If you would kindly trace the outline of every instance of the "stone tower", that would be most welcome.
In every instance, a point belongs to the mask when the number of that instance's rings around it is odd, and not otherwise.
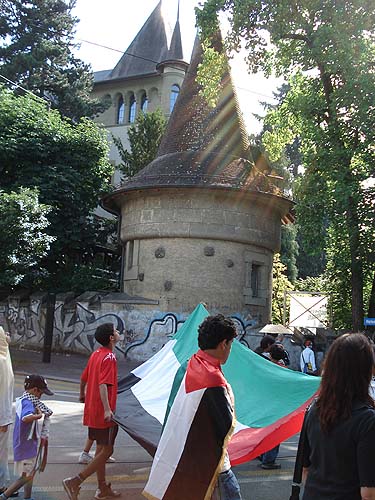
[[[271,305],[272,271],[273,253],[279,250],[281,222],[287,219],[292,203],[271,180],[263,157],[252,153],[238,106],[229,71],[224,75],[219,102],[213,110],[199,93],[200,88],[196,80],[198,66],[203,58],[200,43],[196,41],[189,68],[155,160],[103,200],[103,206],[120,216],[121,240],[126,249],[123,273],[123,289],[127,294],[160,301],[158,307],[159,311],[187,314],[200,302],[204,302],[209,310],[235,315],[263,324],[269,321]]]

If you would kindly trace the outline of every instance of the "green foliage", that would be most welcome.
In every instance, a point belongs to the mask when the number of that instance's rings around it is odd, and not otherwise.
[[[208,105],[212,107],[216,107],[219,91],[222,87],[222,78],[228,68],[227,59],[223,53],[219,53],[207,44],[203,44],[203,62],[198,66],[197,81],[201,86],[200,92],[205,99]],[[205,84],[210,81],[209,85]]]
[[[285,292],[290,291],[294,289],[293,284],[288,280],[287,273],[287,269],[285,265],[281,262],[279,254],[275,254],[274,258],[273,267],[272,304],[272,323],[277,324],[283,324],[284,302],[284,296]],[[290,300],[287,296],[286,307],[288,311],[290,304]],[[290,316],[286,310],[286,317]]]
[[[83,116],[93,116],[105,109],[104,104],[90,97],[93,83],[93,77],[91,68],[73,55],[72,50],[75,46],[73,40],[76,26],[78,19],[71,14],[77,0],[30,0],[26,2],[22,0],[1,0],[0,29],[0,73],[7,78],[43,98],[47,98],[53,108],[58,108],[63,115],[76,120]]]
[[[86,291],[92,290],[99,291],[114,291],[118,290],[118,274],[116,271],[105,269],[105,265],[100,259],[91,264],[80,264],[69,262],[65,267],[64,272],[59,275],[59,279],[51,287],[55,293],[71,291],[78,295]]]
[[[108,224],[90,216],[98,203],[100,196],[108,190],[113,169],[107,160],[108,146],[104,131],[87,118],[76,124],[62,118],[57,111],[48,111],[45,105],[29,96],[17,97],[10,92],[0,88],[0,186],[3,191],[9,193],[23,188],[38,189],[40,203],[50,207],[47,217],[50,224],[45,230],[54,240],[47,255],[43,261],[43,268],[53,283],[64,270],[67,263],[79,261],[92,255],[95,247],[100,241],[105,242],[109,233],[113,230],[113,222]]]
[[[0,190],[0,287],[7,289],[21,284],[26,274],[35,273],[41,260],[47,253],[54,238],[46,234],[46,229],[49,224],[47,217],[50,208],[39,203],[37,190],[20,188],[19,192],[6,193]]]
[[[316,255],[326,254],[332,284],[336,283],[337,300],[342,300],[340,311],[351,309],[351,320],[341,315],[340,323],[358,331],[362,326],[364,297],[366,301],[368,275],[372,276],[375,208],[362,184],[375,176],[375,110],[373,96],[375,85],[374,57],[375,51],[375,3],[362,0],[343,2],[313,0],[292,3],[287,0],[276,2],[270,0],[237,2],[233,0],[208,0],[198,11],[198,22],[204,40],[215,37],[216,15],[223,10],[229,14],[230,29],[225,42],[227,47],[238,49],[244,39],[248,55],[247,60],[250,71],[264,70],[268,74],[273,70],[287,78],[289,87],[279,106],[268,113],[266,120],[267,132],[262,137],[272,160],[281,156],[286,145],[299,138],[305,172],[298,182],[296,191],[297,205],[297,221],[307,250]],[[346,289],[350,297],[350,309],[345,298]]]
[[[117,167],[124,173],[126,177],[131,177],[155,159],[157,152],[159,146],[166,127],[167,122],[161,110],[157,109],[156,111],[148,113],[140,113],[133,124],[129,127],[128,134],[130,145],[130,152],[125,149],[120,139],[112,135],[112,138],[118,150],[123,163]]]
[[[296,281],[298,275],[298,271],[296,263],[299,251],[299,247],[296,239],[297,233],[297,227],[293,224],[290,224],[282,226],[281,231],[281,239],[280,260],[286,267],[288,279],[293,283]]]

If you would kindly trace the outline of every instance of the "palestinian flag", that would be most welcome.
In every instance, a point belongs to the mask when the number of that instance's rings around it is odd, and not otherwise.
[[[183,366],[177,373],[171,392],[166,421],[153,462],[148,482],[142,494],[150,499],[185,500],[210,498],[217,481],[217,476],[221,469],[227,444],[234,429],[233,398],[228,390],[226,381],[221,371],[219,362],[203,351],[199,351],[191,359],[187,366]]]
[[[228,361],[223,367],[224,376],[233,389],[235,402],[236,426],[228,447],[231,464],[235,465],[251,460],[300,431],[305,409],[318,389],[320,378],[293,371],[277,365],[256,354],[235,340]],[[178,386],[184,378],[183,372],[191,356],[198,351],[197,336],[198,327],[209,312],[200,304],[193,312],[170,341],[155,355],[119,382],[119,392],[115,419],[122,428],[149,452],[154,455],[159,442],[172,388]]]

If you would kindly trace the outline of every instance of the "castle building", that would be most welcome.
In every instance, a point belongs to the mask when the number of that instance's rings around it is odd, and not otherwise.
[[[217,107],[210,108],[201,94],[197,78],[197,69],[202,60],[202,49],[197,39],[193,52],[191,62],[172,113],[156,159],[105,198],[102,203],[104,208],[120,216],[121,241],[126,250],[123,265],[123,289],[129,296],[139,296],[158,301],[158,310],[187,314],[200,302],[204,302],[209,310],[255,319],[257,324],[264,324],[270,321],[273,254],[279,250],[281,222],[287,220],[292,203],[274,183],[266,162],[262,156],[251,148],[238,105],[229,71],[224,75]],[[168,73],[167,89],[173,82]]]
[[[95,72],[92,96],[110,103],[109,108],[95,120],[104,125],[111,140],[111,134],[121,139],[126,150],[129,146],[128,135],[128,128],[133,123],[140,112],[153,111],[158,108],[162,110],[165,116],[169,117],[179,94],[180,90],[188,65],[183,56],[180,28],[178,16],[172,33],[162,14],[162,1],[156,7],[113,69]],[[110,160],[115,165],[120,162],[120,157],[115,145],[110,140]],[[121,179],[117,171],[113,183],[117,184]]]

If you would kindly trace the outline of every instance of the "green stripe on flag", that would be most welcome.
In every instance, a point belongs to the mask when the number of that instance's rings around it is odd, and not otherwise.
[[[320,382],[320,377],[309,376],[277,365],[260,356],[238,342],[234,340],[228,362],[223,366],[223,371],[234,392],[236,412],[236,417],[239,422],[250,427],[257,428],[264,427],[271,424],[290,413],[307,401],[318,389]]]
[[[165,426],[172,406],[178,391],[184,378],[187,369],[188,361],[186,361],[177,371],[174,379],[171,391],[169,397],[166,412],[164,421],[162,431],[163,432]]]
[[[198,327],[209,314],[205,307],[201,304],[199,304],[179,329],[173,337],[177,341],[173,349],[173,350],[177,359],[182,366],[199,348],[198,345]]]

